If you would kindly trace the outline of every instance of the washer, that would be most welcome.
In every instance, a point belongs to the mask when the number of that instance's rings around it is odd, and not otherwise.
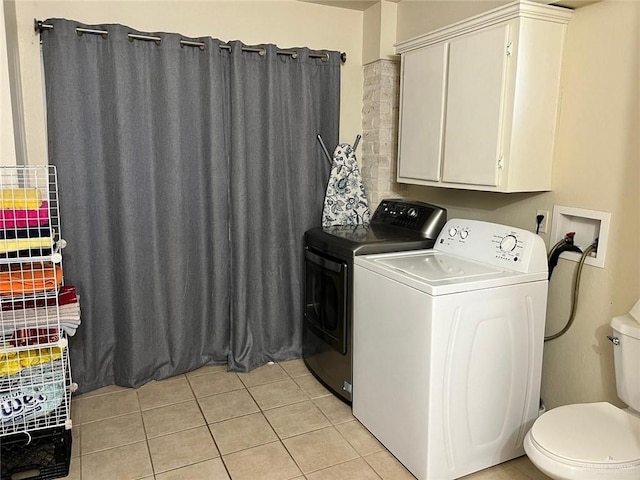
[[[547,289],[547,267],[545,246],[541,238],[530,232],[512,227],[477,221],[453,219],[447,222],[431,250],[360,256],[355,258],[354,286],[353,414],[420,480],[451,480],[523,455],[523,438],[538,416]]]
[[[314,376],[343,401],[352,403],[352,324],[353,302],[353,259],[359,255],[431,248],[446,221],[446,210],[423,202],[398,199],[383,199],[378,206],[369,225],[339,226],[313,228],[305,232],[305,274],[303,336],[303,356],[305,363]]]

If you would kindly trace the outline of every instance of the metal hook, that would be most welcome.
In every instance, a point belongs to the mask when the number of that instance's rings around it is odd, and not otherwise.
[[[353,148],[352,146],[354,153],[356,150],[358,145],[361,138],[361,135],[359,134],[357,134],[356,138],[353,144]]]
[[[317,134],[317,138],[326,157],[330,165],[334,164],[332,158],[327,149],[320,134]]]

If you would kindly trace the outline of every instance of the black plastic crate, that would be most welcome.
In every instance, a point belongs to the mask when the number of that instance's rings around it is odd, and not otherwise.
[[[0,438],[0,480],[12,480],[16,479],[41,480],[60,478],[68,475],[71,456],[72,437],[71,432],[63,427],[57,427],[48,429],[32,431],[28,434],[22,433]]]

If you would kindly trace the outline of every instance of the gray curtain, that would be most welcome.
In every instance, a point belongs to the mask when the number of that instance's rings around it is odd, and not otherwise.
[[[262,45],[267,54],[262,56],[243,51],[237,43],[233,42],[230,66],[231,90],[231,141],[230,190],[232,282],[231,314],[233,319],[229,365],[234,370],[252,368],[267,362],[300,357],[302,334],[303,236],[305,229],[319,225],[329,165],[322,155],[315,135],[325,131],[330,145],[337,143],[340,59],[336,52],[330,57],[328,64],[317,58],[310,58],[308,49],[297,49],[297,58],[276,54],[276,46]]]
[[[228,363],[233,370],[247,370],[268,360],[282,360],[300,356],[302,237],[303,230],[319,222],[322,191],[328,170],[307,132],[321,133],[333,143],[337,141],[339,84],[338,58],[327,63],[308,59],[301,50],[300,63],[277,55],[270,45],[266,56],[220,49],[218,40],[200,37],[205,49],[181,46],[179,34],[137,32],[123,25],[86,25],[62,19],[49,19],[54,28],[42,33],[48,116],[49,162],[58,167],[62,233],[69,245],[64,252],[65,280],[77,286],[81,298],[82,324],[70,345],[73,375],[83,392],[111,384],[137,387],[150,380],[164,378],[209,364]],[[330,71],[330,81],[314,72],[295,77],[296,67]],[[127,33],[160,36],[161,43],[128,39]],[[109,31],[108,37],[76,33],[77,27]],[[256,64],[256,57],[273,67],[259,69],[239,63]],[[258,291],[255,284],[271,285]],[[275,206],[287,212],[271,213]]]

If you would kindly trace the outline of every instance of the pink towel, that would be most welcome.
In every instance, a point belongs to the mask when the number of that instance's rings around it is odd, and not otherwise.
[[[49,214],[48,203],[47,201],[43,201],[40,208],[36,210],[22,210],[8,209],[0,210],[0,229],[23,228],[49,224]]]

